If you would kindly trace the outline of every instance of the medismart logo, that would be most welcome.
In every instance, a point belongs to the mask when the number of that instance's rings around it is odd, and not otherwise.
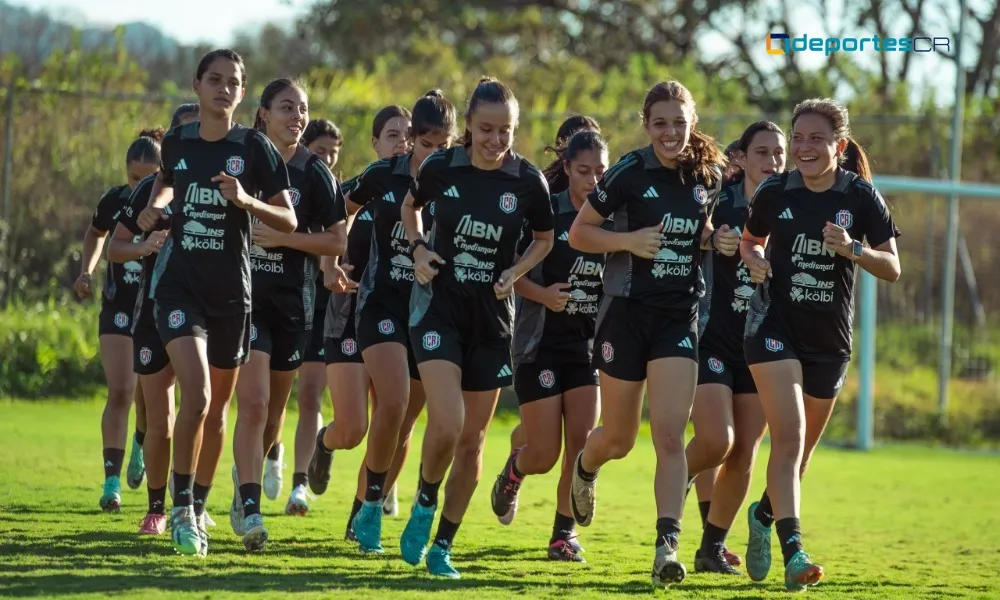
[[[828,56],[835,52],[914,52],[925,53],[942,51],[951,52],[949,37],[883,37],[876,36],[835,38],[837,37],[812,37],[805,35],[794,38],[785,33],[770,33],[766,40],[767,53],[773,55],[785,55],[794,52],[822,52]]]

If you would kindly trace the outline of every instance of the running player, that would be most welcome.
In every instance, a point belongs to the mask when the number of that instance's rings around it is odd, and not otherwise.
[[[728,552],[725,545],[726,537],[749,489],[755,456],[767,427],[754,383],[743,355],[743,337],[749,300],[754,289],[747,270],[740,257],[711,253],[704,259],[703,268],[708,287],[700,309],[700,328],[698,385],[692,412],[695,434],[686,449],[689,478],[698,477],[699,506],[704,528],[700,549],[696,553],[695,570],[739,575],[739,557]],[[762,180],[785,169],[785,135],[778,126],[768,121],[759,121],[750,125],[732,146],[729,169],[712,222],[716,230],[725,225],[737,233],[743,229],[748,201]],[[716,480],[715,469],[723,465]]]
[[[756,582],[766,577],[770,567],[770,525],[775,523],[784,560],[786,589],[799,590],[819,582],[824,570],[803,551],[799,518],[800,481],[831,414],[837,396],[845,380],[851,354],[854,284],[858,267],[885,281],[896,282],[901,271],[895,240],[900,234],[882,197],[871,183],[871,173],[865,152],[850,135],[848,110],[830,99],[811,99],[798,104],[793,111],[791,151],[798,169],[768,178],[756,191],[744,229],[741,253],[753,281],[759,284],[750,302],[743,349],[757,388],[770,431],[771,447],[767,472],[767,489],[760,503],[752,503],[748,516],[750,531],[746,568]]]
[[[99,321],[100,352],[108,386],[108,396],[101,423],[105,480],[99,506],[106,512],[119,512],[121,500],[120,476],[124,459],[129,410],[134,396],[136,403],[136,427],[127,474],[127,483],[132,490],[138,488],[146,474],[142,451],[146,428],[144,404],[141,390],[137,388],[129,357],[132,353],[131,320],[142,266],[136,261],[119,264],[108,262]],[[92,273],[96,269],[107,233],[112,230],[133,189],[143,178],[156,171],[160,158],[160,142],[164,133],[162,129],[142,130],[126,151],[127,184],[113,187],[103,195],[93,215],[83,242],[81,273],[73,285],[80,299],[92,297]]]
[[[364,171],[347,197],[347,213],[352,214],[367,206],[373,206],[374,229],[371,245],[371,259],[362,275],[357,298],[357,336],[364,360],[377,394],[378,403],[372,415],[365,460],[365,488],[362,507],[354,519],[353,527],[362,552],[381,552],[381,526],[384,504],[384,491],[393,487],[404,462],[413,425],[424,405],[424,392],[408,336],[409,301],[413,278],[413,264],[400,217],[401,204],[419,167],[431,153],[450,147],[456,136],[456,108],[435,89],[418,100],[413,108],[410,134],[414,151],[375,162]],[[429,227],[431,208],[424,213],[425,229]],[[397,446],[404,447],[397,457]]]
[[[418,496],[400,541],[403,560],[416,566],[424,557],[437,507],[438,489],[451,466],[440,523],[426,560],[430,574],[452,578],[461,577],[451,564],[453,541],[480,477],[483,444],[502,387],[512,384],[511,349],[514,283],[541,262],[553,245],[553,219],[547,184],[540,171],[512,150],[518,117],[518,103],[510,89],[496,79],[484,78],[478,83],[469,100],[464,145],[432,154],[423,164],[400,213],[411,246],[416,282],[411,295],[410,338],[426,393],[428,416],[423,445]],[[433,223],[427,241],[423,236],[420,212],[434,201]],[[526,219],[534,240],[517,259],[517,244]]]
[[[157,259],[150,290],[157,328],[181,387],[182,402],[176,421],[173,450],[174,507],[171,514],[172,539],[178,553],[198,554],[204,540],[196,522],[195,505],[201,515],[221,456],[227,409],[241,364],[247,360],[250,322],[250,232],[252,216],[279,231],[291,233],[297,225],[288,190],[288,174],[282,158],[264,134],[232,123],[233,112],[243,98],[246,73],[241,56],[230,50],[214,50],[201,58],[193,85],[201,108],[200,121],[173,129],[163,140],[161,167],[147,208],[139,215],[139,228],[149,232],[166,216],[165,207],[174,204],[170,234]],[[246,528],[244,544],[254,550],[262,547],[266,536],[259,517]]]
[[[703,286],[700,270],[702,250],[715,249],[732,256],[738,247],[738,234],[724,225],[715,231],[710,220],[718,200],[725,158],[712,139],[696,129],[695,103],[689,91],[680,82],[673,81],[656,84],[646,96],[642,112],[644,126],[652,144],[629,153],[608,170],[580,212],[570,232],[570,245],[587,253],[610,253],[604,275],[604,298],[598,320],[594,362],[600,373],[603,425],[594,430],[576,460],[571,499],[576,523],[589,526],[596,510],[596,479],[601,465],[626,456],[634,445],[640,424],[644,389],[647,378],[650,422],[657,463],[654,487],[657,507],[656,548],[652,578],[654,585],[665,586],[682,581],[687,571],[676,555],[687,476],[683,441],[697,382],[698,302]],[[604,220],[614,216],[614,232],[601,229]]]
[[[323,160],[298,143],[308,119],[308,98],[301,86],[287,79],[276,79],[264,87],[254,128],[268,136],[286,163],[290,185],[289,192],[298,224],[295,233],[282,233],[259,221],[253,225],[251,252],[253,309],[250,334],[250,356],[247,368],[242,370],[236,385],[238,412],[234,435],[234,486],[230,517],[233,532],[242,536],[260,523],[261,475],[265,455],[273,444],[281,427],[295,372],[300,367],[313,323],[316,274],[319,270],[317,255],[337,256],[346,249],[346,217],[342,192]],[[269,496],[277,497],[279,489],[271,488]],[[267,529],[257,536],[266,542]],[[248,549],[253,545],[245,539]]]
[[[579,211],[603,174],[608,162],[606,142],[594,131],[581,131],[559,149],[559,159],[545,172],[551,191],[556,233],[554,250],[514,287],[518,295],[514,336],[514,385],[520,407],[525,443],[512,451],[492,490],[492,508],[502,524],[511,524],[517,511],[519,489],[526,474],[548,473],[559,459],[565,429],[565,455],[557,491],[557,511],[547,553],[551,560],[586,562],[570,541],[574,535],[574,521],[569,504],[573,462],[600,417],[596,373],[591,365],[596,317],[600,302],[604,255],[582,253],[568,246],[568,232]],[[522,239],[522,246],[531,239],[526,234]]]
[[[324,282],[326,287],[334,292],[330,297],[324,329],[324,351],[335,419],[318,433],[308,472],[308,483],[314,494],[324,494],[330,481],[333,451],[337,449],[351,449],[360,444],[368,429],[368,396],[372,389],[370,377],[362,359],[355,332],[355,296],[358,285],[354,278],[360,278],[368,262],[373,228],[373,213],[366,207],[348,221],[348,249],[340,265],[335,258],[323,258]],[[410,111],[400,106],[392,105],[383,108],[374,117],[372,129],[372,146],[380,160],[407,153],[411,150],[409,132],[411,120]],[[357,492],[346,527],[345,539],[354,540],[352,521],[361,507],[364,490],[364,465],[362,465],[357,478]],[[356,178],[344,183],[344,193],[350,193],[358,183]],[[378,401],[372,391],[372,403]]]
[[[284,512],[290,515],[305,515],[309,509],[307,491],[307,475],[308,465],[314,451],[316,436],[323,424],[321,411],[323,393],[327,386],[326,372],[323,347],[323,332],[327,305],[331,292],[324,286],[323,273],[319,271],[315,286],[316,290],[312,331],[298,375],[297,401],[298,405],[298,419],[295,437],[295,456],[292,490]],[[331,172],[338,162],[343,140],[341,132],[330,120],[321,119],[308,122],[299,142],[323,160]],[[277,487],[280,494],[283,451],[280,432],[278,439],[271,449],[265,462],[264,486],[266,495],[269,487]],[[277,486],[268,485],[272,477],[278,480]]]

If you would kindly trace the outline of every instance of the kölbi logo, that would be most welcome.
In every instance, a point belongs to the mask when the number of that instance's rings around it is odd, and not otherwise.
[[[766,39],[766,50],[769,55],[785,55],[795,52],[821,52],[828,56],[836,52],[916,52],[920,53],[941,52],[951,53],[950,37],[881,37],[877,35],[853,37],[828,37],[803,35],[793,38],[788,33],[770,33]]]

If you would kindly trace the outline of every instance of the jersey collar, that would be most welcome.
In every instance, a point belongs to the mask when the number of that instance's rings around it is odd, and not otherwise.
[[[392,170],[393,175],[408,176],[410,175],[409,165],[413,155],[412,152],[407,154],[396,156],[396,163]]]
[[[503,172],[514,177],[519,177],[520,173],[522,158],[512,151],[505,160],[499,171]],[[472,166],[468,150],[465,146],[455,147],[450,164],[451,167],[459,167]]]
[[[847,191],[853,180],[853,174],[850,172],[838,167],[836,173],[834,185],[830,189],[837,192],[843,193]],[[798,189],[806,189],[803,178],[799,170],[796,169],[789,172],[784,189],[787,191]]]
[[[556,214],[573,213],[577,212],[571,201],[568,189],[553,195],[553,201],[554,209]]]
[[[295,152],[288,162],[288,166],[296,168],[300,170],[305,170],[306,164],[312,154],[305,146],[298,144]]]

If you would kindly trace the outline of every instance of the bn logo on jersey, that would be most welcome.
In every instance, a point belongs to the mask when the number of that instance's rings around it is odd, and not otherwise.
[[[226,171],[231,175],[235,177],[243,173],[245,166],[245,162],[243,158],[239,156],[231,156],[226,162]]]
[[[553,371],[547,369],[542,371],[539,375],[539,382],[542,387],[549,389],[553,387],[555,383],[555,376]]]
[[[851,228],[853,224],[853,216],[851,212],[846,210],[842,210],[836,213],[835,220],[835,224],[842,228],[847,229]]]
[[[708,199],[708,194],[707,190],[704,186],[699,184],[694,187],[694,198],[698,203],[703,205],[707,203]]]
[[[114,322],[117,327],[123,330],[128,324],[129,319],[127,315],[123,312],[118,312],[114,318]]]
[[[295,188],[289,188],[288,190],[292,206],[298,206],[301,198],[301,195],[299,190]]]
[[[499,203],[499,206],[501,210],[508,214],[512,213],[516,210],[517,204],[517,197],[513,194],[508,192],[501,195]]]
[[[722,373],[724,370],[724,365],[721,361],[714,357],[710,357],[707,362],[709,369],[716,373]]]
[[[346,356],[350,356],[355,354],[357,350],[357,345],[354,339],[350,338],[344,338],[341,343],[341,352]]]
[[[441,338],[439,334],[435,331],[430,331],[423,334],[422,343],[425,350],[435,350],[440,346]]]
[[[152,359],[152,351],[147,347],[142,347],[139,353],[139,359],[141,364],[146,365],[150,363]]]
[[[605,362],[609,363],[613,360],[614,356],[614,349],[610,342],[605,341],[602,345],[602,356]]]
[[[379,332],[385,335],[392,335],[395,331],[395,326],[394,322],[390,319],[385,319],[380,321],[378,325]]]
[[[168,316],[168,324],[170,328],[176,329],[183,325],[185,321],[185,316],[182,310],[173,310]]]

